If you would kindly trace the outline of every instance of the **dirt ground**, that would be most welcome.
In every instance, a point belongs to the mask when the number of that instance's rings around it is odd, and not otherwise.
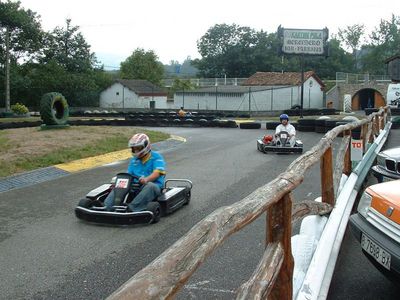
[[[11,161],[23,157],[32,155],[45,154],[64,148],[68,148],[76,146],[85,146],[95,141],[103,139],[107,136],[120,135],[126,135],[126,140],[136,132],[128,127],[121,127],[99,126],[80,126],[78,127],[72,126],[68,129],[48,130],[40,130],[36,127],[12,129],[3,130],[0,134],[8,140],[5,145],[0,145],[0,159],[6,161]]]

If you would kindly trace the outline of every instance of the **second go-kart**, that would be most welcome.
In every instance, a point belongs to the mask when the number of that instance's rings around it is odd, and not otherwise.
[[[266,135],[262,138],[257,140],[257,149],[264,153],[274,152],[272,153],[302,153],[303,149],[303,144],[300,139],[296,139],[294,143],[289,143],[289,134],[285,131],[281,131],[277,136],[275,141],[271,135]]]
[[[134,212],[130,211],[128,205],[140,191],[142,187],[138,180],[139,178],[127,173],[119,173],[110,184],[104,184],[89,192],[84,199],[80,200],[78,205],[75,209],[75,213],[78,218],[89,222],[122,225],[127,225],[149,223],[155,223],[159,221],[160,217],[171,213],[184,205],[189,203],[191,197],[192,181],[185,179],[166,179],[161,195],[149,203],[144,211]],[[114,192],[114,205],[110,211],[105,208],[104,201],[112,189]],[[175,182],[175,187],[170,184]]]

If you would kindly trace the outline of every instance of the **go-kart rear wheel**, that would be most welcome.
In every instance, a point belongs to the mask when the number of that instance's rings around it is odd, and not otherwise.
[[[152,225],[153,223],[157,223],[160,219],[161,215],[161,207],[159,203],[155,201],[154,201],[147,204],[147,210],[152,212],[153,214],[153,220],[151,221]]]
[[[185,201],[183,205],[188,205],[191,199],[191,190],[189,189],[187,189],[185,197],[186,197]]]
[[[85,198],[83,200],[82,198],[79,202],[78,206],[85,208],[91,208],[89,207],[93,206],[93,202],[95,202],[91,199]]]

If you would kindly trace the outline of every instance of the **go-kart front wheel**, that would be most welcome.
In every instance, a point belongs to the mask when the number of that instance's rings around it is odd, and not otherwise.
[[[160,219],[161,215],[161,207],[159,203],[155,201],[154,201],[147,204],[147,210],[152,212],[153,214],[153,218],[151,222],[153,225],[153,223],[157,223]]]
[[[91,208],[89,207],[93,206],[93,202],[94,202],[92,199],[84,198],[80,200],[78,206],[85,208]]]

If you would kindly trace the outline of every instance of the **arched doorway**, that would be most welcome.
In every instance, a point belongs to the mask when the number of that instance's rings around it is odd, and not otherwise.
[[[378,108],[382,106],[385,106],[385,102],[384,98],[380,92],[374,89],[369,88],[365,88],[358,91],[352,98],[352,110],[363,110],[366,108]]]

